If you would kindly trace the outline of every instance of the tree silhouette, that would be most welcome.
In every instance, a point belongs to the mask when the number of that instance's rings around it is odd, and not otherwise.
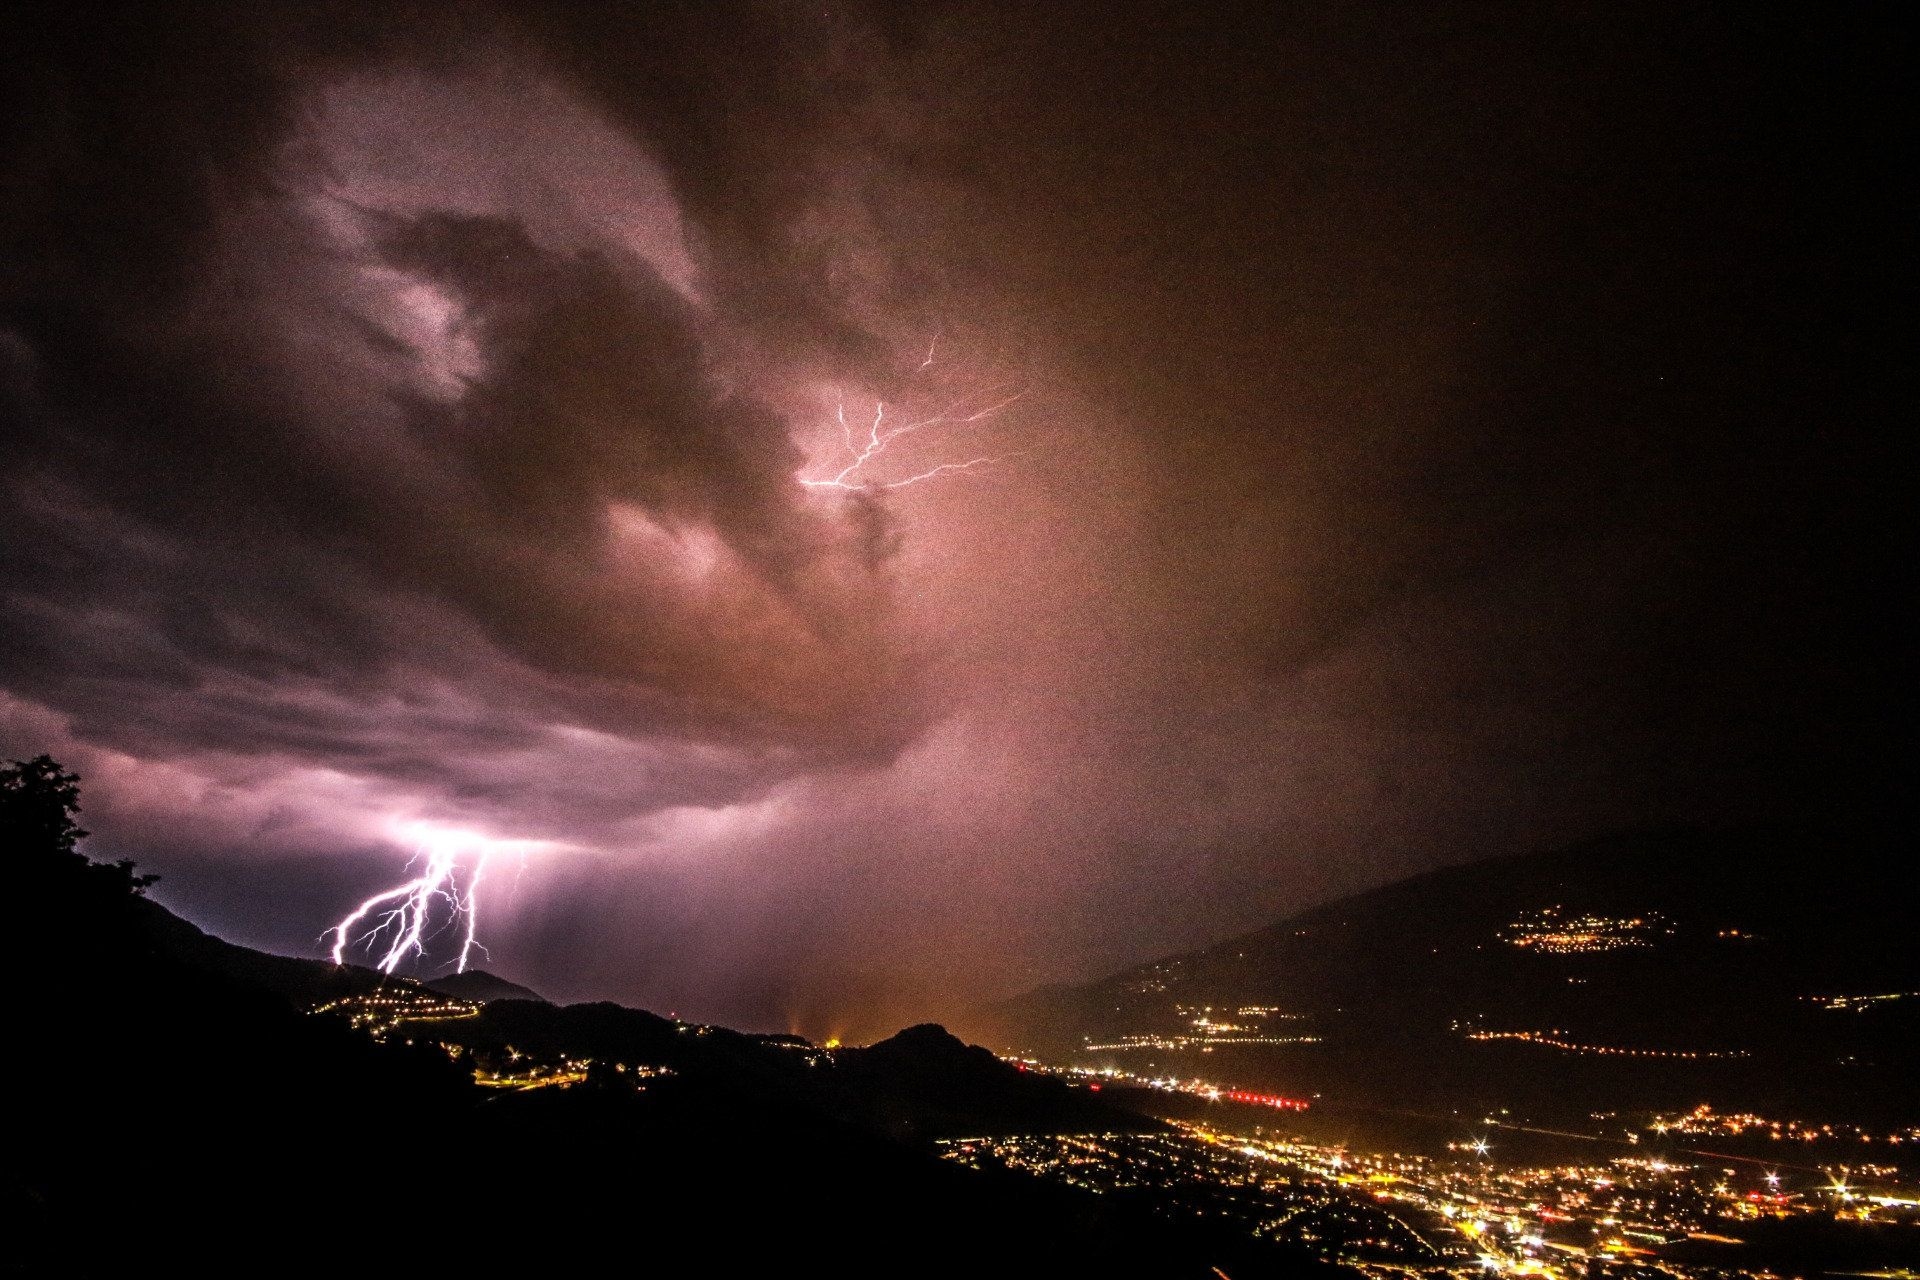
[[[50,852],[74,853],[77,841],[88,834],[73,821],[79,806],[79,777],[66,771],[48,755],[43,754],[28,761],[16,761],[0,769],[0,843]]]
[[[76,846],[88,833],[74,821],[79,809],[79,776],[69,772],[50,756],[45,754],[0,767],[0,850],[43,860],[76,862],[95,874],[110,877],[128,892],[139,893],[160,878],[156,875],[136,875],[134,861],[122,860],[112,864],[89,864]]]

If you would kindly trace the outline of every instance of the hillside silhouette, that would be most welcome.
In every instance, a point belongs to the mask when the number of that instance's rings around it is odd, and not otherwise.
[[[45,759],[6,769],[0,799],[0,862],[33,927],[0,935],[0,959],[13,977],[5,1087],[12,1115],[0,1176],[0,1262],[11,1275],[109,1276],[188,1265],[198,1274],[342,1274],[373,1267],[415,1274],[556,1274],[571,1268],[689,1269],[700,1274],[978,1275],[1091,1273],[1195,1278],[1262,1259],[1259,1245],[1227,1231],[1152,1220],[1069,1190],[938,1161],[924,1139],[971,1127],[1021,1133],[1146,1126],[1058,1083],[1028,1077],[930,1027],[866,1049],[828,1054],[803,1042],[686,1025],[622,1007],[498,999],[439,1039],[373,1038],[341,1018],[304,1012],[315,1000],[417,987],[367,970],[264,955],[211,938],[148,900],[134,866],[91,863],[77,851],[76,780]],[[547,1052],[661,1068],[647,1077],[594,1067],[573,1088],[479,1089],[473,1067],[491,1055]]]
[[[1448,868],[1317,907],[1240,938],[1133,968],[1097,982],[1041,989],[984,1012],[978,1029],[991,1043],[1070,1060],[1206,1074],[1361,1104],[1442,1109],[1512,1106],[1572,1120],[1615,1107],[1690,1107],[1711,1098],[1718,1107],[1911,1123],[1920,1113],[1920,996],[1835,1009],[1832,997],[1920,992],[1920,947],[1911,926],[1915,898],[1895,852],[1831,832],[1667,830],[1627,833],[1563,849]],[[1258,1033],[1296,1044],[1209,1045],[1210,1053],[1088,1049],[1144,1033],[1191,1033],[1193,1016],[1210,1005],[1230,1022],[1241,1007],[1269,1008]],[[1636,1052],[1584,1053],[1513,1037],[1546,1034],[1559,1043]]]
[[[422,984],[433,990],[460,998],[484,1003],[502,999],[513,999],[541,1001],[545,998],[526,987],[481,970],[470,970],[425,980]]]

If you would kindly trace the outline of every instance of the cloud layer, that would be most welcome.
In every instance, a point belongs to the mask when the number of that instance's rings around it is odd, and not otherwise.
[[[209,5],[188,17],[95,10],[40,24],[11,41],[0,387],[9,443],[0,467],[0,749],[57,752],[85,772],[95,841],[157,867],[170,902],[237,936],[296,950],[403,863],[422,828],[538,845],[493,918],[496,965],[561,995],[606,994],[744,1021],[846,1031],[1217,936],[1318,897],[1421,867],[1638,821],[1825,818],[1883,795],[1872,688],[1886,669],[1875,406],[1877,208],[1822,122],[1868,121],[1877,87],[1863,34],[1556,12],[1507,26],[1246,14],[936,6],[907,19],[848,9],[359,8],[270,15]],[[931,421],[875,462],[879,482],[978,456],[995,464],[897,492],[823,489],[882,404],[891,423]]]

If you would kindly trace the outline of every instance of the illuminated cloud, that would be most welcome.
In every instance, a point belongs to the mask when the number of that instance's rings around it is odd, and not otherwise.
[[[1878,240],[1841,200],[1841,159],[1797,151],[1803,118],[1714,21],[1638,18],[1602,41],[1569,17],[1400,38],[1386,19],[1227,8],[1187,27],[1068,6],[916,10],[476,5],[304,15],[209,4],[187,19],[75,9],[0,43],[20,103],[1,221],[0,750],[56,753],[84,774],[96,846],[162,872],[161,898],[246,939],[317,954],[327,924],[390,883],[429,831],[544,847],[507,888],[491,961],[557,995],[605,994],[769,1024],[941,1012],[984,994],[1188,945],[1400,872],[1643,821],[1832,813],[1891,776],[1868,743],[1881,660],[1872,592],[1875,451],[1837,376],[1870,347],[1848,293]]]

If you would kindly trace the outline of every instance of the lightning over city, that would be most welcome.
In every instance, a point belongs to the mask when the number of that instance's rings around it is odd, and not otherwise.
[[[405,882],[367,897],[327,932],[333,964],[347,964],[350,956],[364,957],[383,973],[393,974],[406,964],[424,970],[451,965],[454,972],[465,973],[476,951],[487,955],[487,948],[478,939],[480,888],[492,858],[498,853],[517,850],[523,870],[529,849],[524,842],[499,842],[480,837],[413,826],[410,833],[419,849],[407,870],[421,869]],[[455,938],[448,948],[451,958],[438,957],[429,949],[451,932]]]
[[[391,974],[404,958],[425,955],[422,937],[431,908],[438,900],[457,918],[462,904],[450,887],[454,870],[453,855],[437,851],[427,856],[427,871],[404,884],[366,899],[333,928],[332,956],[335,964],[344,964],[348,945],[366,945],[385,933],[391,933],[387,949],[377,960],[378,968]],[[381,914],[363,934],[353,933],[376,910],[390,903],[395,904]]]
[[[0,870],[11,877],[0,1275],[286,1275],[403,1266],[414,1279],[597,1272],[1190,1280],[1819,1280],[1920,1276],[1920,958],[1911,893],[1910,609],[1904,548],[1909,212],[1895,195],[1910,91],[1902,14],[1864,6],[1427,6],[828,0],[812,4],[98,0],[0,10]]]

